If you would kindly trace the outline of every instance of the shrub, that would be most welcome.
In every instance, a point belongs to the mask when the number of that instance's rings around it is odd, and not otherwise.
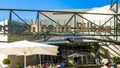
[[[3,64],[7,64],[6,65],[10,64],[10,59],[9,58],[5,58],[4,60],[3,58]]]

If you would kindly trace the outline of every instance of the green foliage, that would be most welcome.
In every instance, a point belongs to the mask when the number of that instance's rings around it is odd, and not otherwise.
[[[3,64],[7,64],[6,65],[10,64],[10,59],[9,58],[5,58],[4,60],[3,58]]]
[[[74,67],[74,62],[70,60],[67,65],[69,67]]]
[[[16,66],[16,68],[21,68],[21,64],[20,66],[19,62]]]
[[[115,64],[120,64],[120,57],[119,56],[115,56],[114,59],[114,61],[117,63]]]
[[[120,60],[120,57],[119,56],[115,56],[114,59],[115,61]]]
[[[75,64],[68,63],[68,67],[73,67],[74,65]]]

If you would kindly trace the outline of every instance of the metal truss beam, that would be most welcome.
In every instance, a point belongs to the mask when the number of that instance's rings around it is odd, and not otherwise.
[[[110,10],[116,13],[118,13],[118,0],[111,0]]]
[[[57,22],[45,14],[41,12],[40,13],[49,19],[55,23],[57,23]]]
[[[74,16],[74,14],[73,14],[70,19],[69,19],[65,25],[68,25],[70,21],[71,21]]]
[[[118,0],[111,0],[110,10],[114,12],[115,13],[114,18],[114,22],[116,27],[115,30],[116,40],[118,40],[118,35],[117,37],[118,33],[116,32],[118,32],[117,28],[118,30],[117,25],[118,27],[117,23],[118,25],[118,14],[119,16],[118,11]]]
[[[84,19],[87,21],[91,23],[98,27],[99,25],[95,24],[95,23],[80,15],[80,14],[91,14],[91,15],[111,15],[112,17],[106,21],[105,23],[103,24],[103,27],[107,22],[109,22],[113,17],[116,17],[117,20],[115,22],[117,22],[119,20],[118,17],[120,14],[117,13],[116,15],[114,12],[113,14],[106,14],[106,13],[86,13],[86,12],[72,12],[72,11],[52,11],[52,10],[2,9],[0,8],[0,11],[10,11],[10,15],[9,18],[10,20],[12,20],[12,13],[15,14],[20,20],[23,21],[25,24],[28,25],[29,28],[29,25],[19,15],[15,13],[15,11],[22,11],[22,12],[37,12],[37,16],[36,16],[36,23],[38,23],[39,24],[39,13],[40,13],[43,15],[47,18],[54,22],[54,23],[58,23],[54,20],[45,14],[44,14],[44,12],[52,12],[53,14],[59,14],[60,13],[60,14],[74,14],[72,15],[65,25],[69,24],[70,21],[74,18],[74,26],[73,28],[75,31],[74,32],[72,35],[75,35],[76,34],[76,31],[75,29],[77,24],[76,24],[76,15]],[[99,31],[98,34],[95,35],[89,35],[89,36],[120,36],[117,34],[117,28],[116,28],[116,34],[115,35],[101,35]],[[67,35],[67,34],[64,34],[64,35]],[[86,36],[82,34],[83,36]],[[46,35],[45,33],[44,35]],[[39,27],[39,26],[38,26]],[[38,30],[39,31],[39,30]],[[54,35],[54,34],[53,34]],[[99,35],[98,34],[99,34]],[[87,35],[86,35],[87,36]]]
[[[82,37],[77,39],[82,39],[91,40],[95,40],[104,42],[108,42],[113,43],[119,45],[120,43],[120,41],[112,40],[103,39],[93,38],[86,37]],[[73,41],[72,39],[71,41]]]
[[[102,45],[104,45],[109,49],[111,50],[118,55],[120,55],[120,54],[110,47],[109,48],[109,44],[108,46],[107,44],[102,42]],[[115,44],[114,46],[117,50],[119,48],[116,48]],[[113,55],[112,52],[111,54]],[[112,45],[113,45],[113,44],[112,43]]]
[[[58,13],[63,14],[75,14],[73,13],[80,14],[87,14],[100,15],[116,15],[113,13],[114,14],[101,13],[91,13],[83,12],[79,12],[67,11],[56,11],[52,10],[54,11],[50,10],[34,10],[22,9],[8,9],[0,8],[1,11],[10,11],[10,10],[14,11],[18,11],[31,12],[54,12],[54,14],[60,14]],[[120,15],[119,13],[118,15]]]
[[[98,26],[98,25],[84,17],[78,14],[76,14],[80,17],[93,24],[96,26]]]
[[[12,10],[13,14],[14,14],[22,21],[26,24],[28,29],[30,29],[30,25],[27,24],[18,14],[13,11]],[[11,18],[11,20],[12,20],[12,19]]]
[[[114,16],[113,16],[105,22],[102,26],[103,26],[110,21],[110,20],[114,18]]]

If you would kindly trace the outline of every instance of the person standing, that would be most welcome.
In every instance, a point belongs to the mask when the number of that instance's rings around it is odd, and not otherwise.
[[[103,59],[102,62],[103,66],[100,68],[110,68],[109,64],[109,60],[107,59]]]
[[[45,66],[47,68],[49,67],[49,63],[46,63]]]
[[[60,68],[65,68],[65,64],[63,62],[60,64]]]
[[[48,68],[53,68],[51,63],[50,62]]]

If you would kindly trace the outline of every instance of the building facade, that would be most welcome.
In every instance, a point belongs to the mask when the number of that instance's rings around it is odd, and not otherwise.
[[[11,24],[8,24],[8,20],[2,21],[1,23],[0,30],[1,36],[5,36],[3,37],[5,38],[1,37],[1,41],[9,41],[9,40],[13,41],[27,39],[29,38],[29,40],[36,41],[44,43],[52,44],[60,46],[59,47],[59,52],[57,57],[51,56],[42,56],[42,63],[49,62],[53,62],[57,63],[63,61],[67,63],[70,60],[77,62],[79,64],[95,64],[97,58],[100,64],[100,60],[104,58],[108,58],[112,60],[110,61],[113,62],[113,58],[120,55],[120,46],[118,46],[119,44],[116,45],[116,44],[110,42],[111,40],[118,41],[120,40],[119,35],[120,35],[119,31],[120,25],[119,21],[116,25],[114,22],[115,21],[113,15],[94,15],[89,13],[101,13],[112,14],[108,6],[106,6],[104,7],[91,9],[69,10],[53,10],[56,11],[60,11],[58,12],[42,12],[42,19],[41,19],[37,21],[32,21],[31,20],[32,24],[29,24],[29,29],[22,24],[18,24],[14,21],[11,21]],[[55,41],[62,41],[60,40],[64,41],[65,42],[61,43]],[[117,24],[117,28],[116,30],[116,26]],[[10,32],[10,36],[8,35]],[[34,59],[38,59],[36,58],[34,57]],[[105,40],[109,40],[109,41],[107,41]]]

